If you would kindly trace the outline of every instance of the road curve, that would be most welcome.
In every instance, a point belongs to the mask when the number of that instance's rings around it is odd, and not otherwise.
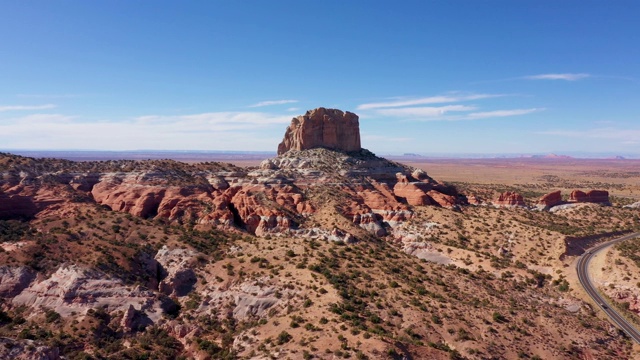
[[[588,271],[589,264],[593,256],[604,249],[613,244],[640,236],[640,232],[636,232],[599,245],[588,250],[579,258],[577,265],[577,272],[579,280],[584,289],[595,302],[607,315],[613,322],[632,338],[635,342],[640,344],[640,331],[633,326],[614,309],[608,306],[606,300],[600,296],[596,288],[591,281]]]

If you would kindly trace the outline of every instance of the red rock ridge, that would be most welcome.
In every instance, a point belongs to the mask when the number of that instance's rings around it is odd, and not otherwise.
[[[602,190],[591,190],[585,193],[585,192],[579,190],[575,190],[571,192],[569,200],[571,202],[584,203],[582,202],[607,204],[610,203],[608,191]]]

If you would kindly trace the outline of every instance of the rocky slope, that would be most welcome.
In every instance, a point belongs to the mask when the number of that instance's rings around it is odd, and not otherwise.
[[[145,219],[86,202],[79,203],[72,216],[65,217],[53,212],[27,222],[1,221],[0,281],[3,298],[0,315],[0,336],[6,336],[13,352],[25,358],[126,358],[220,358],[233,359],[302,358],[312,356],[317,359],[354,358],[388,359],[390,355],[416,359],[509,359],[524,355],[531,358],[560,359],[572,358],[627,359],[631,351],[627,342],[594,314],[588,304],[575,297],[575,290],[562,290],[563,277],[552,271],[547,257],[553,255],[559,269],[565,268],[558,258],[557,233],[549,235],[534,226],[524,214],[536,216],[541,224],[556,216],[545,212],[505,211],[491,207],[471,207],[464,213],[433,206],[417,208],[411,220],[401,223],[383,242],[361,229],[359,241],[350,243],[341,233],[299,228],[295,233],[276,233],[263,237],[217,230],[210,224],[170,224],[162,218]],[[349,220],[335,213],[332,219],[338,227],[346,226]],[[521,236],[503,239],[509,230]],[[319,207],[315,215],[329,208]]]
[[[433,205],[454,208],[460,201],[455,189],[435,181],[425,173],[375,156],[366,150],[348,153],[318,148],[310,150],[291,151],[272,159],[265,160],[259,168],[247,169],[216,163],[190,165],[169,161],[66,163],[65,170],[59,169],[55,161],[31,159],[1,155],[23,165],[7,166],[2,169],[0,218],[38,217],[48,213],[61,213],[74,208],[81,202],[94,202],[113,210],[145,218],[165,219],[178,223],[212,224],[224,228],[239,228],[258,235],[283,232],[298,228],[320,205],[311,198],[318,187],[332,187],[337,195],[350,200],[341,206],[340,213],[355,223],[380,235],[385,233],[384,229],[411,218],[412,214],[411,206]]]

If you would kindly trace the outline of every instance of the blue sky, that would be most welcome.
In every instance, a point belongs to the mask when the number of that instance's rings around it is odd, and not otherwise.
[[[640,3],[636,1],[278,1],[0,1],[0,149],[171,150],[275,150],[291,118],[320,106],[352,111],[360,115],[363,146],[379,154],[412,153],[605,153],[640,154],[640,48],[638,44]]]

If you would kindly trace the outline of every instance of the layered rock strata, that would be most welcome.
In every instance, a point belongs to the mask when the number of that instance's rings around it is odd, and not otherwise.
[[[335,109],[326,109],[321,107],[307,112],[306,114],[293,118],[290,125],[286,130],[284,138],[278,147],[278,155],[283,154],[290,150],[303,150],[321,147],[330,149],[350,152],[351,151],[359,151],[361,148],[359,128],[359,119],[356,114]]]
[[[547,210],[555,206],[560,205],[563,203],[561,192],[562,191],[558,190],[553,192],[546,194],[539,199],[537,203],[537,207],[541,209],[547,209]]]
[[[570,202],[581,203],[587,202],[588,203],[593,203],[608,204],[610,203],[608,191],[602,190],[591,190],[585,193],[585,192],[579,190],[575,190],[571,192],[569,200]]]
[[[507,191],[508,192],[501,193],[493,202],[494,205],[500,207],[511,207],[515,206],[522,207],[526,206],[523,198],[521,194],[516,193]]]

